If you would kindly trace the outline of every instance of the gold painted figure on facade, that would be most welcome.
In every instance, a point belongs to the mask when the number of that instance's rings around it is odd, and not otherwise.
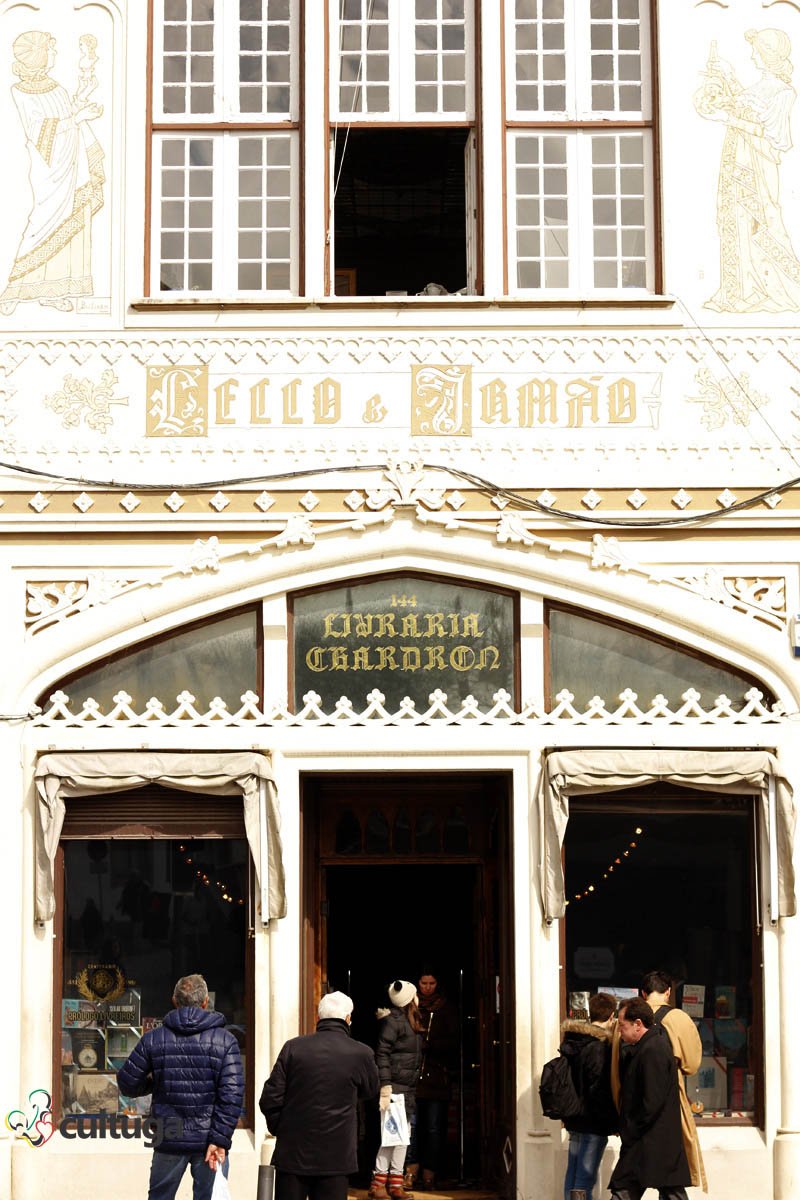
[[[46,31],[28,31],[15,38],[13,72],[19,79],[11,90],[25,133],[30,160],[30,184],[34,201],[5,290],[0,297],[0,312],[8,316],[20,301],[33,301],[67,312],[74,308],[73,298],[93,294],[91,267],[91,221],[103,204],[104,154],[89,124],[101,116],[103,108],[89,98],[98,85],[95,74],[96,40],[91,34],[80,38],[79,80],[73,99],[50,75],[56,56],[56,40]]]
[[[760,77],[748,87],[740,83],[731,65],[718,57],[713,41],[705,70],[705,82],[695,94],[694,103],[700,116],[726,124],[720,166],[717,197],[717,223],[720,239],[720,288],[704,305],[718,312],[767,312],[800,311],[800,265],[784,222],[780,201],[780,166],[783,155],[791,148],[790,116],[796,97],[792,78],[791,45],[788,36],[778,28],[747,31],[746,36]]]

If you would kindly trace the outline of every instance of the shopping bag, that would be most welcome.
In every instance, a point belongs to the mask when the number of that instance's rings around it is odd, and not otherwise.
[[[400,1146],[407,1146],[410,1141],[410,1132],[405,1107],[405,1098],[403,1094],[392,1093],[389,1108],[382,1113],[381,1147]]]
[[[232,1200],[230,1191],[227,1179],[223,1173],[221,1167],[218,1167],[215,1172],[215,1176],[211,1200]]]

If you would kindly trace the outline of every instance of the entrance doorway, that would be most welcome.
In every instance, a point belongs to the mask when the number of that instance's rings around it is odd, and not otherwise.
[[[353,1035],[375,1048],[380,1028],[375,1009],[387,1005],[386,986],[397,977],[416,982],[423,971],[435,974],[444,993],[459,1009],[459,1035],[450,1070],[450,1102],[439,1192],[467,1188],[512,1197],[515,1191],[515,1110],[513,988],[513,927],[509,825],[510,779],[501,773],[371,773],[304,776],[302,794],[305,847],[305,1029],[313,1029],[319,996],[330,990],[346,991],[354,1000]],[[359,1160],[366,1183],[379,1138],[375,1108],[371,1105],[362,1124]]]

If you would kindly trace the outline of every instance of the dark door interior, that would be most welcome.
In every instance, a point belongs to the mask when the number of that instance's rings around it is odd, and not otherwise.
[[[354,998],[353,1035],[374,1047],[379,1033],[375,1009],[387,1003],[386,987],[395,977],[416,981],[423,971],[433,972],[460,1015],[459,1049],[452,1066],[446,1162],[448,1182],[513,1195],[513,1115],[514,1109],[513,1030],[511,965],[510,864],[506,844],[508,785],[504,776],[471,774],[460,776],[329,776],[308,778],[304,785],[309,917],[307,955],[310,1028],[319,996],[328,990],[343,990]],[[367,1111],[362,1119],[360,1159],[365,1182],[373,1161],[378,1137],[376,1114]]]

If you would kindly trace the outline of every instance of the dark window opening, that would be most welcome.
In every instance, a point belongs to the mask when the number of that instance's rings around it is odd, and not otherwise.
[[[565,926],[565,968],[568,1012],[579,1017],[588,1006],[589,994],[604,990],[622,998],[637,991],[646,970],[664,969],[677,981],[672,1000],[695,1020],[704,1050],[699,1071],[687,1079],[687,1095],[699,1120],[756,1120],[761,1110],[761,1013],[756,970],[758,938],[752,867],[754,861],[752,801],[745,797],[714,796],[698,804],[664,785],[636,799],[605,796],[572,801],[565,842],[565,873],[568,904]]]
[[[374,296],[460,293],[468,290],[465,148],[470,130],[425,130],[350,130],[347,138],[341,129],[336,136],[334,180],[336,184],[334,207],[335,291],[338,295]]]

